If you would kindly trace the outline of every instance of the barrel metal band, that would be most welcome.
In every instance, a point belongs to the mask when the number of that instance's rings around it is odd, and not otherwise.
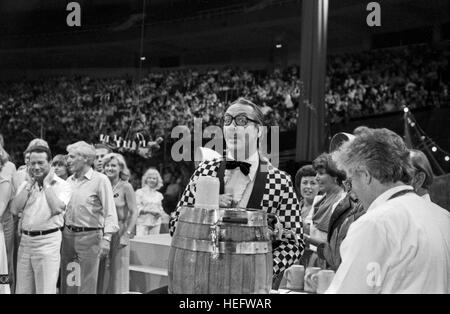
[[[271,252],[271,242],[225,242],[219,241],[219,253],[222,254],[226,253],[233,254],[263,254]],[[174,236],[172,240],[172,247],[189,250],[191,251],[213,253],[213,246],[210,240],[200,240]]]
[[[238,225],[248,227],[267,227],[267,218],[266,214],[259,211],[239,211],[219,209],[218,213],[211,209],[195,208],[195,209],[188,207],[184,207],[181,212],[179,217],[179,221],[198,224],[212,225],[217,223],[218,219],[224,217],[225,214],[228,217],[244,218],[248,218],[248,223],[244,224],[235,224]]]

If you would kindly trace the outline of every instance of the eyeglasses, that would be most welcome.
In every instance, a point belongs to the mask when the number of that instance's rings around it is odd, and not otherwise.
[[[259,124],[259,122],[255,120],[249,118],[244,114],[240,114],[234,117],[226,113],[223,119],[223,122],[225,126],[230,126],[233,121],[234,120],[237,126],[247,126],[248,122],[249,121]]]

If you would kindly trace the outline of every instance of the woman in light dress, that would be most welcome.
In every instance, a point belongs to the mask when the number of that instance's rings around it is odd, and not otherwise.
[[[134,189],[128,181],[129,175],[129,171],[125,161],[122,155],[115,153],[109,153],[102,160],[104,174],[110,179],[113,189],[113,193],[120,230],[112,236],[110,247],[109,259],[110,263],[109,268],[105,265],[107,273],[99,286],[98,293],[106,294],[119,294],[128,292],[129,288],[129,272],[130,250],[130,240],[133,236],[138,214]]]
[[[165,215],[162,204],[163,196],[158,190],[164,185],[160,173],[154,168],[149,168],[142,177],[142,188],[136,191],[137,205],[139,214],[137,222],[136,233],[137,236],[146,236],[154,234],[159,234],[163,216]]]

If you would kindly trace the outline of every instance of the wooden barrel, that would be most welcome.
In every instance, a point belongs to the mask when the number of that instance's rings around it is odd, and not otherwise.
[[[180,215],[170,249],[168,273],[169,278],[169,293],[182,294],[218,294],[269,293],[272,286],[273,260],[272,253],[272,245],[268,235],[267,214],[258,210],[224,209],[217,210],[193,207],[182,207],[180,211]],[[217,235],[217,241],[212,240]]]

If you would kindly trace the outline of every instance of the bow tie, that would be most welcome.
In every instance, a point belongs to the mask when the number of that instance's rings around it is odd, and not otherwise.
[[[227,160],[226,163],[226,169],[234,169],[238,167],[239,167],[242,173],[246,176],[248,175],[250,170],[251,164],[244,162],[232,160]]]

